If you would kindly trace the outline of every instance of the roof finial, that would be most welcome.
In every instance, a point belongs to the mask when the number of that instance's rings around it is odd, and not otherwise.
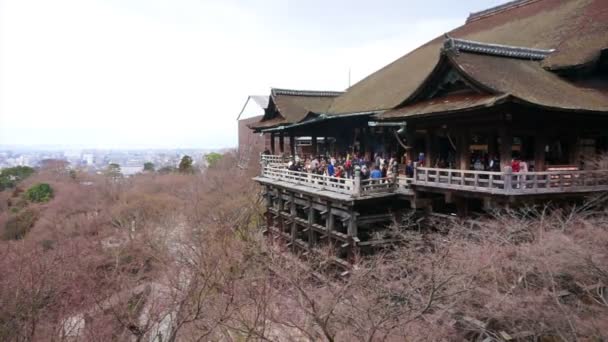
[[[452,37],[447,33],[444,34],[445,39],[444,44],[442,51],[446,52],[450,51],[456,53],[456,54],[459,52],[457,44],[455,42],[454,38]]]

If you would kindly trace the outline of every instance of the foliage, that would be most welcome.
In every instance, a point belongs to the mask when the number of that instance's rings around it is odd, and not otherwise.
[[[185,174],[193,173],[194,171],[193,164],[193,160],[190,156],[186,155],[184,155],[181,160],[178,167],[179,172]]]
[[[208,167],[214,167],[221,159],[223,155],[219,153],[213,152],[212,152],[205,155],[205,159],[207,163]]]
[[[13,188],[17,183],[26,178],[30,176],[34,173],[34,169],[30,167],[24,166],[18,166],[16,167],[8,168],[0,170],[0,192],[8,188]]]
[[[48,202],[53,196],[53,189],[49,184],[45,183],[37,183],[29,188],[25,193],[25,198],[30,201],[37,203]]]
[[[154,163],[150,162],[145,162],[144,165],[143,171],[153,172],[155,171],[155,167]]]
[[[126,182],[108,182],[95,174],[86,188],[66,176],[51,183],[56,190],[55,198],[45,206],[36,206],[39,215],[24,207],[16,216],[0,207],[0,227],[10,227],[14,233],[2,235],[22,240],[0,243],[0,341],[88,340],[95,341],[152,340],[163,326],[163,340],[322,341],[473,341],[506,339],[504,334],[528,333],[522,340],[602,341],[608,338],[608,300],[605,286],[608,282],[608,199],[597,198],[582,207],[525,208],[518,211],[503,211],[468,222],[424,220],[430,227],[394,227],[390,234],[404,242],[362,260],[341,278],[332,267],[333,249],[317,250],[297,256],[280,238],[268,239],[259,230],[265,220],[256,185],[250,180],[257,170],[237,170],[235,154],[228,153],[202,175],[168,173],[152,177],[135,175]],[[65,322],[69,320],[83,323],[67,333]],[[44,182],[41,174],[35,174],[32,182]],[[0,193],[0,206],[11,193]]]
[[[122,177],[121,169],[119,164],[113,163],[109,163],[104,173],[105,175],[112,178],[118,178]]]
[[[32,209],[27,209],[9,218],[5,225],[4,230],[2,233],[2,240],[19,240],[25,237],[25,236],[35,224],[39,216],[38,212]]]
[[[165,166],[159,169],[158,168],[158,173],[163,174],[167,174],[172,173],[176,171],[176,168],[172,166]]]

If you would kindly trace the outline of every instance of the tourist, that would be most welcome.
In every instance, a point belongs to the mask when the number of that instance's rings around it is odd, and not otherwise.
[[[418,166],[423,167],[425,166],[425,154],[421,152],[422,153],[419,153],[418,159],[417,163],[418,161]]]
[[[414,168],[413,164],[411,160],[407,160],[406,163],[406,177],[411,178],[415,177],[414,176]]]
[[[373,179],[379,179],[383,178],[382,172],[379,168],[378,166],[374,166],[374,168],[370,175],[370,178]]]
[[[328,176],[332,176],[333,178],[335,171],[334,165],[330,162],[327,166],[327,174]]]

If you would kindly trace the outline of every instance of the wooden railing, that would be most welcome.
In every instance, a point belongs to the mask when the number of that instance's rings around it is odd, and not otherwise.
[[[441,169],[418,167],[414,169],[414,178],[413,183],[418,185],[459,190],[466,190],[493,193],[501,193],[505,191],[503,172],[474,171],[454,169]]]
[[[315,189],[332,191],[334,192],[352,195],[355,195],[355,180],[353,179],[340,178],[304,172],[292,171],[285,168],[267,166],[263,167],[262,176],[265,177],[298,185],[304,185]]]
[[[286,167],[287,163],[287,162],[286,158],[282,155],[278,155],[260,154],[260,161],[262,165],[266,165],[274,167]]]
[[[570,193],[608,190],[608,170],[560,171],[514,173],[507,167],[504,172],[477,171],[416,167],[414,173],[413,183],[418,186],[429,186],[429,187],[509,195],[544,193]]]
[[[556,171],[513,173],[508,166],[503,172],[480,171],[415,167],[413,179],[403,176],[362,180],[357,170],[354,178],[342,178],[288,170],[283,156],[267,155],[261,155],[262,165],[262,177],[317,189],[350,195],[356,197],[395,192],[405,194],[412,194],[414,187],[423,187],[467,191],[492,194],[505,195],[537,194],[548,193],[571,193],[601,191],[608,191],[608,170],[562,171]]]

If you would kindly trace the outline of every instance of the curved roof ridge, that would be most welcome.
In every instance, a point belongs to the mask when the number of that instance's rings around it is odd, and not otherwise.
[[[345,93],[341,91],[336,91],[314,90],[299,90],[293,89],[275,88],[271,88],[271,94],[273,97],[278,95],[297,96],[303,96],[326,97],[335,97]]]
[[[485,43],[477,41],[453,38],[446,35],[446,39],[444,43],[443,50],[451,50],[457,52],[461,51],[513,58],[518,58],[534,60],[542,60],[556,50],[554,49],[541,49],[518,46],[489,43]]]
[[[521,7],[533,2],[537,1],[539,0],[513,0],[515,1],[510,1],[506,3],[499,5],[483,10],[476,12],[470,13],[469,17],[467,18],[466,23],[468,23],[488,17],[496,14],[516,8]]]

